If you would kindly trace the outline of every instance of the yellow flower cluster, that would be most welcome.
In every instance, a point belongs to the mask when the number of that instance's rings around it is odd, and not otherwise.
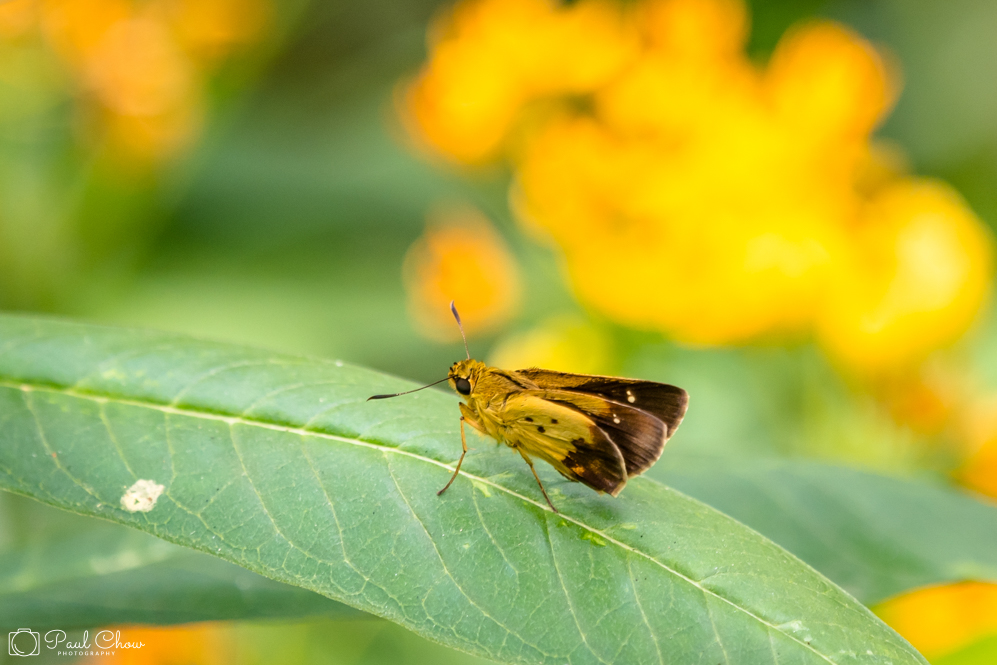
[[[473,164],[504,156],[516,167],[515,204],[526,225],[557,243],[576,294],[590,306],[624,325],[663,331],[682,341],[698,344],[733,344],[772,335],[811,332],[842,363],[873,374],[910,365],[963,334],[986,297],[991,267],[991,238],[957,194],[943,182],[904,175],[895,151],[874,143],[869,136],[898,95],[897,77],[871,45],[841,25],[824,21],[797,26],[785,35],[765,67],[754,65],[744,53],[748,13],[740,0],[647,0],[634,4],[587,0],[563,6],[544,0],[466,0],[436,28],[428,62],[404,95],[404,115],[418,139],[455,162]]]
[[[109,155],[130,165],[153,165],[177,153],[195,137],[202,119],[206,78],[223,57],[237,47],[260,37],[270,8],[266,0],[13,0],[0,7],[0,38],[11,40],[40,39],[54,52],[70,75],[70,81],[81,101],[80,109],[88,140],[105,148]]]

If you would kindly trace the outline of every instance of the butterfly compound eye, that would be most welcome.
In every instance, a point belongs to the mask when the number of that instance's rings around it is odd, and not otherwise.
[[[455,386],[457,391],[461,394],[465,395],[469,395],[471,391],[471,387],[469,382],[466,378],[460,377],[455,380]]]

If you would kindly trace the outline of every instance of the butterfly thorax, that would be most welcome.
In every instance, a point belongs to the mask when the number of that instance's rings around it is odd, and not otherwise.
[[[470,424],[500,441],[505,441],[505,423],[495,417],[496,413],[501,412],[502,402],[518,391],[538,388],[535,384],[517,373],[490,367],[479,361],[469,359],[454,363],[449,372],[448,379],[449,385],[466,401],[466,407],[461,409]]]

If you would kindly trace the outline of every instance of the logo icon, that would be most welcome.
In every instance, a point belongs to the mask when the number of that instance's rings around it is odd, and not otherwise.
[[[9,655],[14,656],[35,656],[40,654],[40,634],[27,628],[22,628],[9,633]]]

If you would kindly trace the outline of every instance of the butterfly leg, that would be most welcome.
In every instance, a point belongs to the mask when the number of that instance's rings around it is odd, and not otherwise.
[[[521,449],[517,447],[516,449],[527,463],[531,469],[536,480],[544,496],[554,513],[559,513],[559,512],[551,501],[536,471],[533,463],[529,456]]]
[[[463,451],[459,459],[454,472],[447,484],[440,490],[436,493],[439,495],[446,491],[458,475],[462,462],[468,450],[466,442],[465,432],[464,428],[465,418],[462,414],[460,421],[460,425],[461,439]]]

